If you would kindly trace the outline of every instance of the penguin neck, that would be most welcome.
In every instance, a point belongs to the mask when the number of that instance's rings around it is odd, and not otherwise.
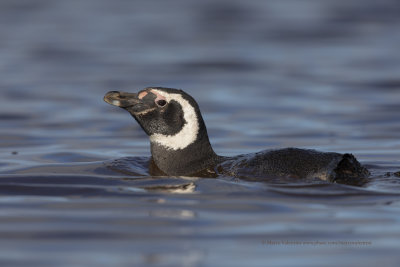
[[[152,158],[157,167],[163,172],[168,175],[173,175],[182,176],[197,173],[208,168],[213,168],[218,161],[219,157],[214,151],[210,143],[205,126],[203,121],[201,120],[199,129],[200,128],[194,141],[185,147],[176,149],[172,149],[171,147],[167,147],[155,141],[151,141],[151,150]]]

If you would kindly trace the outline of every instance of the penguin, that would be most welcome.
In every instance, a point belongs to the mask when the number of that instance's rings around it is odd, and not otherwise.
[[[357,161],[353,154],[343,154],[332,152],[322,152],[309,149],[289,148],[270,150],[264,150],[259,152],[229,157],[217,155],[210,144],[206,126],[197,103],[189,94],[179,89],[160,87],[148,87],[136,93],[130,93],[115,91],[108,92],[104,97],[104,101],[110,104],[124,109],[130,113],[149,137],[151,153],[149,169],[151,175],[210,177],[227,176],[252,180],[259,180],[264,178],[315,179],[340,183],[355,184],[369,176],[369,171]]]

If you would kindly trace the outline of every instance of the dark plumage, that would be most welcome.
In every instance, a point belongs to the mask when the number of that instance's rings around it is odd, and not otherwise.
[[[150,167],[152,175],[165,175],[188,176],[213,177],[220,175],[227,175],[247,179],[280,178],[300,178],[311,179],[318,178],[324,180],[356,184],[364,178],[368,177],[369,173],[351,154],[328,153],[305,149],[289,148],[277,150],[267,150],[256,153],[229,157],[218,156],[213,150],[209,141],[206,127],[196,101],[184,91],[170,88],[150,87],[135,94],[112,91],[105,95],[104,100],[113,105],[126,109],[138,122],[143,129],[150,137],[152,157]]]

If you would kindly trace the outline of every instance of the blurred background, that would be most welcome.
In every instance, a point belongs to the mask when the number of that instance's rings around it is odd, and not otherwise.
[[[400,2],[396,0],[168,0],[0,0],[0,266],[215,266],[263,266],[267,263],[277,266],[359,266],[372,265],[399,266],[399,177],[392,174],[400,169]],[[158,178],[113,174],[103,166],[111,160],[150,155],[148,138],[127,112],[102,102],[104,94],[111,90],[136,92],[147,86],[160,86],[184,89],[198,101],[207,125],[211,141],[218,154],[231,155],[289,146],[352,153],[372,170],[373,178],[365,189],[334,184],[295,184],[273,185],[216,179]],[[268,246],[268,241],[366,241],[370,245]],[[136,164],[120,166],[146,172],[141,158]],[[195,188],[195,194],[172,194],[173,189]]]
[[[367,157],[371,149],[378,152],[371,141],[396,141],[385,146],[399,146],[400,52],[400,4],[395,0],[369,1],[362,0],[330,1],[309,0],[227,1],[179,1],[73,0],[69,1],[29,0],[10,1],[2,0],[0,4],[0,118],[1,122],[0,145],[6,153],[16,150],[75,151],[142,155],[148,153],[147,139],[133,120],[121,111],[107,105],[101,99],[108,90],[136,91],[148,86],[163,86],[183,89],[196,98],[206,119],[212,141],[218,152],[231,154],[284,146],[302,146],[342,151],[351,149]]]

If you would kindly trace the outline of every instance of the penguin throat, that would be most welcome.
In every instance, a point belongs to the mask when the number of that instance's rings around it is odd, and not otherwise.
[[[175,100],[181,105],[185,122],[181,130],[177,133],[173,135],[165,135],[157,133],[150,136],[150,143],[156,143],[168,149],[175,150],[179,150],[185,148],[196,141],[199,131],[199,126],[198,117],[194,108],[188,101],[178,94],[171,94],[165,93],[161,91],[153,89],[156,93],[166,98],[167,101]]]

